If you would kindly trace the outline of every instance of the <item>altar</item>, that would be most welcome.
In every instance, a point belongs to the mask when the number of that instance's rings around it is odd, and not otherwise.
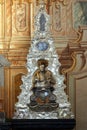
[[[7,119],[9,120],[5,120],[7,121],[3,123],[0,123],[0,130],[11,130],[9,129],[16,130],[30,130],[28,129],[33,130],[37,129],[46,130],[73,130],[73,129],[75,126],[75,119],[37,119],[39,120],[31,119]]]
[[[4,122],[0,122],[0,130],[25,130],[32,129],[37,130],[35,129],[48,130],[72,130],[75,126],[75,117],[72,111],[72,109],[68,96],[65,92],[66,84],[64,84],[65,77],[61,74],[59,70],[61,66],[61,64],[59,61],[59,57],[57,53],[56,54],[56,49],[54,43],[54,41],[51,34],[50,17],[45,10],[45,4],[43,0],[41,0],[39,10],[35,18],[35,24],[34,22],[35,28],[34,35],[31,41],[31,46],[27,55],[27,61],[26,66],[28,71],[27,75],[21,77],[23,83],[20,87],[21,91],[20,95],[16,98],[18,98],[18,103],[17,101],[14,107],[15,107],[14,114],[12,118],[13,119],[5,119]]]

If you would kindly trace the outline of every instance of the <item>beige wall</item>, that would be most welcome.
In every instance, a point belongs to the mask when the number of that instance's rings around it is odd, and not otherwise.
[[[86,111],[87,105],[87,86],[84,82],[87,80],[87,77],[83,77],[82,79],[78,79],[76,82],[76,87],[77,85],[76,90],[76,115],[77,123],[76,127],[78,130],[82,130],[82,129],[86,130],[87,128],[87,115]]]

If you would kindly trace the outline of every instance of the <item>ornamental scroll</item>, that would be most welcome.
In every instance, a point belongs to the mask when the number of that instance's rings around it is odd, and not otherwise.
[[[28,26],[28,22],[27,21],[28,17],[28,13],[26,12],[28,12],[27,5],[26,3],[21,3],[23,4],[16,4],[16,29],[19,31],[25,31]]]

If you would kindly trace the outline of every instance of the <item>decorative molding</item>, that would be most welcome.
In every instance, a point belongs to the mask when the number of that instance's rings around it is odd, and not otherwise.
[[[18,101],[17,96],[20,94],[21,90],[19,86],[22,84],[21,76],[22,78],[23,74],[23,73],[20,73],[14,76],[14,91],[15,89],[14,95],[15,103]]]
[[[71,57],[73,61],[73,63],[71,67],[67,69],[63,68],[62,70],[62,74],[65,74],[73,70],[76,65],[76,53],[74,51],[71,55]]]
[[[87,49],[84,53],[84,62],[82,63],[84,63],[81,70],[85,72],[87,72]]]
[[[26,56],[28,52],[26,51],[28,50],[23,49],[25,50],[20,49],[22,50],[20,51],[16,52],[18,51],[10,52],[8,57],[11,63],[11,66],[9,67],[17,67],[15,68],[20,67],[25,67],[26,63]]]
[[[64,1],[66,0],[36,0],[36,6],[40,5],[41,3],[45,3],[47,9],[48,15],[50,11],[50,5],[51,7],[53,2],[55,5],[56,10],[58,7],[59,9],[59,4],[63,4],[61,5],[66,6],[69,4]]]
[[[20,4],[26,1],[24,0],[11,0],[12,6],[14,2],[18,2]],[[27,3],[31,3],[33,1],[31,0],[26,0]]]
[[[75,33],[76,31],[77,37],[74,41],[69,41],[74,44],[79,44],[81,41],[83,37],[83,30],[79,25],[78,30],[75,30],[74,28]]]
[[[27,5],[28,4],[24,3],[18,4],[17,2],[16,7],[16,27],[17,31],[25,31],[28,27],[28,22],[27,21],[28,17],[28,13],[27,10],[28,12]]]
[[[23,66],[24,67],[26,63],[26,61],[22,61],[14,60],[16,61],[12,61],[12,63],[11,68],[13,66],[18,67],[19,66]]]
[[[66,0],[55,0],[55,7],[56,5],[56,8],[58,3],[62,3],[62,5],[67,6],[69,4],[64,1]],[[53,1],[54,3],[54,0]]]
[[[53,16],[54,16],[53,20],[53,24],[55,31],[61,31],[62,27],[61,26],[61,6],[59,5],[58,4],[57,9],[56,7],[53,11]]]
[[[86,78],[87,78],[87,73],[86,75],[84,74],[80,74],[80,76],[76,77],[76,80],[80,80]]]
[[[42,2],[43,2],[47,5],[50,4],[48,5],[52,5],[52,2],[55,2],[55,7],[57,7],[57,4],[60,3],[61,3],[65,6],[68,4],[64,1],[66,0],[36,0],[36,4],[37,6]]]

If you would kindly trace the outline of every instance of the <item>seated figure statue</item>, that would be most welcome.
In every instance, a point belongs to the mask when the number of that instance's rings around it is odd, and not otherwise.
[[[30,105],[29,105],[32,110],[37,111],[49,111],[53,110],[58,107],[58,104],[56,102],[56,97],[53,93],[54,89],[54,84],[55,86],[56,82],[51,71],[46,69],[46,68],[48,65],[48,61],[43,59],[39,59],[41,60],[38,60],[38,68],[34,73],[32,79],[32,86],[31,91],[32,89],[33,93],[30,97]]]

